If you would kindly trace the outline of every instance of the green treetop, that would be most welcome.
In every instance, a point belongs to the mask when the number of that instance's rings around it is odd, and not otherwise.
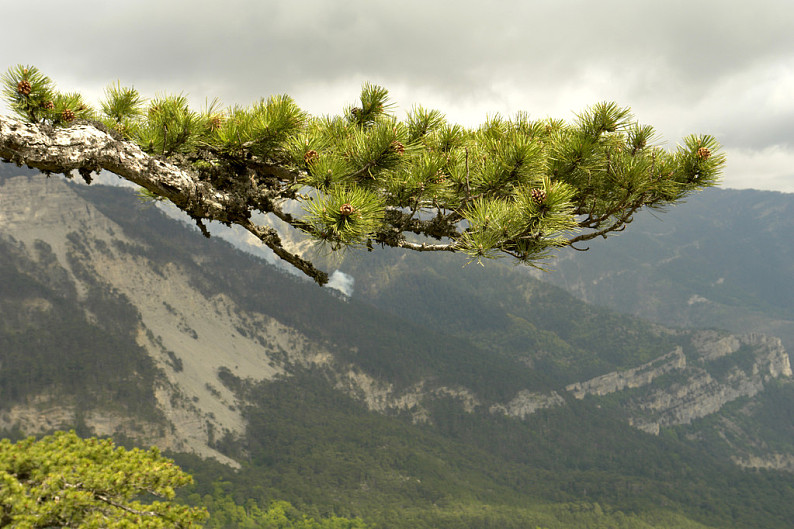
[[[279,233],[291,226],[333,249],[379,245],[417,250],[462,252],[476,260],[508,255],[520,263],[535,265],[556,247],[582,248],[580,243],[624,229],[641,207],[662,208],[717,182],[725,160],[713,136],[688,136],[673,151],[659,147],[652,127],[635,123],[628,109],[602,102],[581,113],[571,123],[550,119],[533,120],[523,113],[509,119],[495,117],[472,129],[449,123],[439,111],[415,107],[403,120],[394,116],[386,89],[365,83],[358,102],[337,116],[311,117],[287,96],[274,96],[247,107],[221,108],[217,102],[200,111],[190,109],[185,96],[160,96],[147,101],[134,89],[110,84],[98,109],[93,109],[77,94],[60,94],[48,78],[33,67],[15,66],[3,76],[5,99],[21,121],[0,118],[0,157],[46,171],[68,174],[75,169],[90,183],[92,171],[106,169],[142,186],[151,197],[170,200],[194,219],[205,233],[204,219],[243,226],[283,258],[322,284],[328,276],[283,246]],[[271,220],[255,222],[254,213],[263,213]]]
[[[13,444],[7,439],[0,440],[0,527],[27,529],[69,527],[114,529],[143,528],[155,529],[197,527],[206,517],[206,511],[169,502],[174,496],[174,489],[192,482],[191,478],[153,448],[148,451],[116,447],[111,440],[81,439],[74,433],[61,432],[36,441],[33,437]]]

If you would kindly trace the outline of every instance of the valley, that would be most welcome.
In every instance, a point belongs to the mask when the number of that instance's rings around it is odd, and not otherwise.
[[[319,287],[168,217],[127,189],[69,184],[59,177],[3,175],[0,190],[0,430],[10,437],[74,428],[84,435],[109,435],[124,443],[161,446],[197,478],[185,501],[219,494],[263,504],[284,499],[313,515],[359,516],[382,527],[527,527],[585,527],[596,519],[606,527],[784,527],[794,514],[794,387],[786,340],[751,328],[688,328],[630,309],[646,320],[583,302],[559,287],[573,284],[571,268],[561,271],[557,287],[523,270],[493,262],[481,267],[454,256],[429,256],[382,251],[346,256],[337,267],[356,280],[352,297]],[[783,302],[772,300],[751,309],[759,313]]]

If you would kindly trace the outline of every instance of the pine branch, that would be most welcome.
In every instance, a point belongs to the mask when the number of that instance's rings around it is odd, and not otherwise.
[[[630,111],[611,103],[600,103],[579,115],[575,124],[549,120],[531,122],[523,115],[512,121],[493,118],[477,129],[446,125],[440,112],[416,109],[404,123],[389,114],[388,92],[380,86],[364,84],[360,107],[350,108],[342,118],[311,118],[287,96],[270,97],[249,108],[219,109],[216,103],[201,113],[191,111],[183,95],[152,100],[146,113],[141,112],[143,101],[134,89],[111,86],[102,105],[104,124],[77,120],[75,112],[90,113],[77,94],[58,94],[49,80],[33,68],[14,67],[2,78],[3,94],[24,121],[0,118],[0,157],[50,173],[70,174],[75,170],[90,184],[92,172],[107,170],[142,187],[150,196],[169,200],[195,220],[206,236],[205,220],[240,225],[285,260],[322,285],[328,276],[308,261],[286,249],[275,229],[252,222],[254,212],[269,214],[334,249],[373,244],[423,251],[462,251],[478,259],[503,253],[526,263],[546,257],[550,249],[602,237],[625,228],[639,209],[670,204],[695,191],[715,184],[725,162],[714,137],[689,135],[675,153],[648,145],[653,129],[629,123]],[[303,204],[306,216],[287,214],[282,206],[290,200]],[[407,233],[443,243],[407,242]]]
[[[257,225],[250,221],[250,203],[267,203],[270,199],[267,192],[258,193],[255,188],[247,188],[249,195],[223,191],[198,177],[197,173],[186,170],[167,160],[146,154],[136,144],[117,139],[91,125],[79,125],[69,128],[53,128],[0,117],[0,158],[41,170],[46,173],[62,173],[68,176],[73,170],[94,172],[108,170],[148,190],[155,195],[169,200],[195,219],[215,220],[228,224],[238,224],[253,234],[279,256],[322,285],[328,281],[328,276],[309,262],[285,250],[275,229]],[[301,228],[302,223],[293,221],[289,223]],[[281,218],[289,219],[282,211]]]
[[[442,251],[455,252],[460,250],[460,247],[457,243],[443,244],[412,243],[404,240],[395,246],[402,248],[423,252],[429,251],[433,252]]]
[[[289,252],[284,248],[278,235],[275,229],[258,225],[246,219],[236,222],[255,236],[266,245],[280,258],[289,263],[316,281],[319,285],[323,285],[327,283],[329,278],[327,273],[318,269],[310,262],[295,254]]]

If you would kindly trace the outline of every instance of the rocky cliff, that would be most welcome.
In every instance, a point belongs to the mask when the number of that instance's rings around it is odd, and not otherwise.
[[[741,397],[751,397],[762,391],[768,382],[781,377],[790,378],[792,374],[789,357],[779,339],[758,334],[734,335],[712,331],[695,331],[691,335],[688,355],[680,348],[654,361],[624,372],[609,373],[584,382],[570,385],[565,388],[579,399],[589,396],[601,397],[627,390],[633,390],[618,398],[629,414],[629,423],[647,432],[658,434],[661,427],[685,424],[717,412],[727,404]]]

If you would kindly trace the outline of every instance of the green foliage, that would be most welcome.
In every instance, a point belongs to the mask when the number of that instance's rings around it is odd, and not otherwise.
[[[189,151],[195,148],[199,138],[202,122],[198,114],[189,109],[186,97],[182,95],[157,97],[150,102],[147,112],[148,119],[133,128],[132,135],[137,142],[146,152],[160,154],[170,154]]]
[[[329,241],[333,250],[342,244],[349,246],[366,242],[369,235],[382,221],[383,211],[376,196],[362,188],[345,188],[337,185],[327,194],[316,199],[310,199],[307,203],[307,209],[309,216],[306,220],[308,224],[315,226],[323,241]]]
[[[203,520],[207,514],[200,509],[187,507],[173,502],[175,488],[190,484],[191,478],[153,448],[147,451],[117,447],[109,440],[81,439],[73,432],[62,432],[37,440],[32,437],[14,444],[6,439],[0,441],[0,525],[15,528],[77,527],[90,528],[186,528]],[[141,499],[143,495],[163,499],[154,501]]]
[[[307,116],[288,95],[279,95],[263,99],[249,109],[237,107],[224,113],[213,113],[217,120],[207,140],[212,145],[226,153],[238,153],[247,150],[256,155],[267,157],[273,155],[275,150],[280,147],[292,136],[302,130]]]
[[[571,199],[574,191],[565,184],[552,182],[547,178],[535,186],[523,186],[516,190],[513,203],[508,204],[496,199],[481,199],[475,200],[465,219],[473,228],[464,233],[461,244],[464,252],[475,258],[486,257],[496,257],[495,252],[500,251],[508,253],[522,261],[531,263],[540,258],[546,257],[551,249],[566,245],[568,240],[561,234],[575,230],[576,223],[572,214]],[[504,244],[505,239],[516,241],[506,248]],[[539,196],[544,198],[538,201]]]
[[[136,121],[143,113],[143,105],[145,101],[140,95],[136,89],[129,87],[122,87],[120,82],[106,86],[104,98],[100,103],[102,115],[102,120],[109,128],[114,129],[128,137],[135,126]]]
[[[378,120],[392,107],[388,101],[388,92],[385,88],[369,83],[365,83],[362,88],[360,99],[361,106],[347,109],[346,114],[350,122],[359,127],[366,128],[376,124]]]
[[[26,120],[35,123],[41,122],[46,110],[55,95],[52,81],[35,67],[19,65],[10,68],[2,77],[3,89],[3,96],[11,108],[17,115]]]
[[[3,90],[3,95],[11,108],[17,115],[28,121],[35,123],[46,123],[56,126],[65,126],[77,119],[90,119],[93,115],[93,111],[85,102],[79,93],[61,93],[55,90],[53,82],[36,68],[32,66],[18,65],[9,69],[2,78]]]
[[[271,213],[320,243],[329,243],[334,250],[366,243],[428,251],[464,252],[475,260],[505,256],[530,266],[549,255],[551,249],[593,239],[625,228],[639,209],[664,207],[717,182],[725,160],[714,137],[689,135],[674,152],[656,146],[653,128],[634,122],[629,109],[612,102],[598,103],[578,115],[574,121],[532,120],[523,112],[510,119],[495,116],[473,130],[448,124],[440,111],[414,107],[403,121],[391,113],[394,107],[385,88],[365,82],[360,93],[360,104],[346,108],[340,117],[313,117],[302,111],[288,95],[272,96],[249,107],[221,108],[217,101],[200,114],[190,109],[185,96],[161,96],[152,100],[146,113],[139,112],[142,101],[137,91],[111,84],[101,105],[105,121],[149,153],[163,156],[220,191],[234,190],[241,210],[209,218],[226,222],[250,218],[252,212]],[[91,111],[76,95],[56,95],[50,81],[33,68],[12,67],[4,78],[5,96],[17,113],[32,122],[47,121],[56,126],[67,125],[76,117],[90,117]],[[300,263],[280,247],[278,254],[323,284],[327,277]],[[295,201],[304,207],[304,216],[285,214],[283,205]],[[347,203],[356,213],[339,215],[339,208]],[[171,191],[151,186],[150,193],[168,195]],[[265,244],[280,246],[271,237]]]
[[[302,513],[288,502],[284,501],[271,501],[267,508],[263,508],[255,501],[249,498],[242,502],[238,503],[224,491],[230,487],[228,482],[223,483],[215,482],[212,493],[201,496],[195,493],[189,495],[187,499],[190,503],[203,506],[207,509],[210,515],[209,519],[205,526],[208,529],[366,529],[370,526],[359,518],[346,518],[333,515],[315,518]]]
[[[105,88],[105,97],[101,104],[101,108],[104,115],[118,124],[122,123],[127,120],[136,118],[142,114],[142,106],[144,101],[136,89],[129,87],[121,87],[120,81]]]

